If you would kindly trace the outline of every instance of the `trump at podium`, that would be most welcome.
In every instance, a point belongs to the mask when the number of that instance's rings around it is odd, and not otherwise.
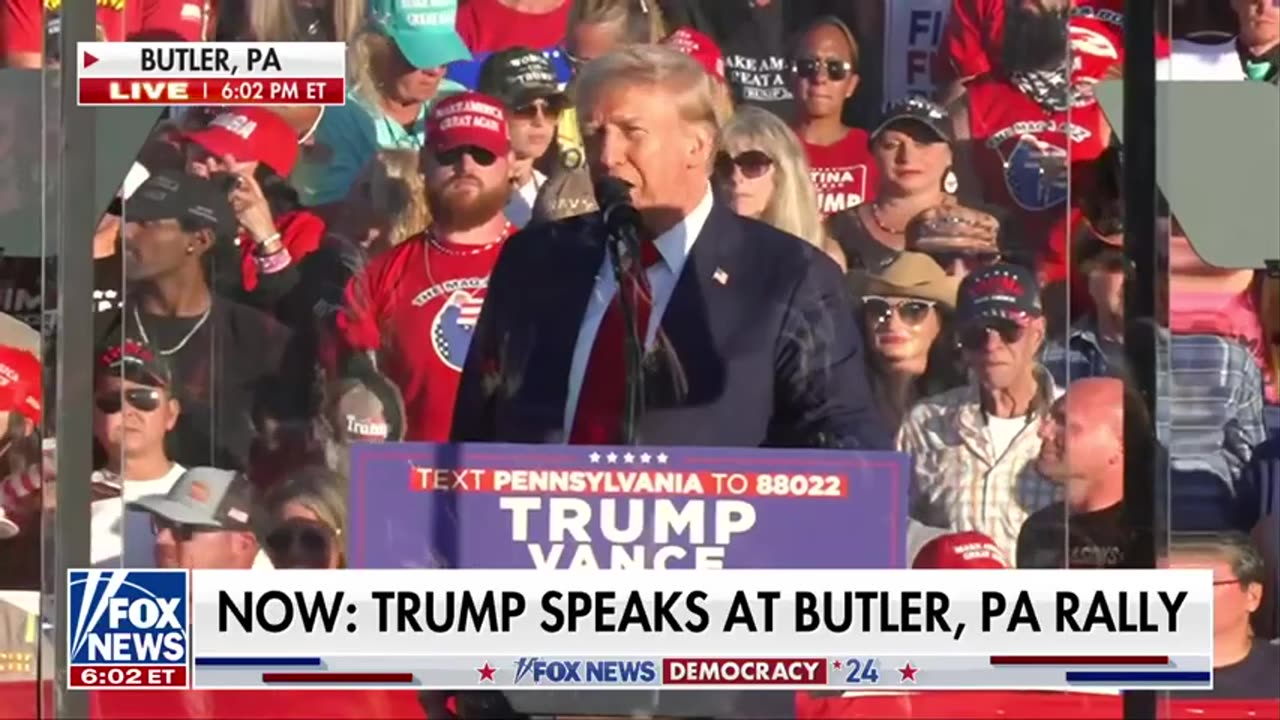
[[[465,359],[451,435],[454,442],[613,444],[624,442],[624,400],[629,388],[626,329],[633,326],[643,338],[642,389],[630,442],[659,445],[890,448],[890,436],[871,406],[860,336],[839,268],[818,249],[768,225],[738,216],[714,198],[708,179],[717,148],[713,79],[692,59],[674,50],[635,45],[590,62],[578,77],[576,93],[586,155],[594,179],[626,182],[635,212],[637,261],[619,270],[612,258],[611,233],[601,212],[529,227],[509,239],[494,269],[488,295]],[[619,298],[630,298],[630,312],[623,312]]]

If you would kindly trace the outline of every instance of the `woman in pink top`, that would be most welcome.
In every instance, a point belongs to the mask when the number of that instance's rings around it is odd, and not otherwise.
[[[1245,347],[1259,364],[1265,383],[1265,398],[1270,404],[1280,402],[1277,384],[1277,367],[1260,312],[1264,274],[1253,270],[1226,269],[1209,266],[1196,253],[1176,219],[1170,223],[1170,257],[1169,322],[1171,332],[1182,334],[1204,334],[1217,335],[1234,341]]]

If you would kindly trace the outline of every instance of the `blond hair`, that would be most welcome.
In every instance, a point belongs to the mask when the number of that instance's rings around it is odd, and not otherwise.
[[[655,44],[667,34],[666,24],[656,0],[573,0],[567,22],[568,33],[578,25],[609,25],[617,28],[620,44]]]
[[[736,148],[761,150],[773,160],[774,189],[759,220],[803,239],[826,252],[828,243],[821,216],[817,209],[817,196],[804,149],[794,132],[780,119],[771,112],[752,106],[747,106],[739,109],[723,129],[722,145],[727,151]]]
[[[248,34],[254,40],[262,42],[283,41],[303,41],[307,39],[306,29],[300,27],[294,9],[295,3],[290,0],[261,0],[248,3]],[[350,41],[360,30],[365,23],[366,11],[366,0],[333,0],[332,13],[335,41],[342,42]]]
[[[603,56],[585,65],[576,82],[577,115],[580,119],[591,117],[591,109],[602,93],[620,87],[659,87],[669,92],[680,116],[688,123],[703,126],[712,134],[712,147],[719,135],[720,120],[714,85],[715,81],[696,60],[674,49],[652,45],[631,45]]]
[[[265,524],[273,522],[288,503],[297,503],[313,513],[320,522],[332,529],[339,540],[339,547],[344,549],[347,530],[347,483],[344,476],[326,467],[319,465],[307,465],[288,474],[281,484],[267,491],[260,504],[263,511],[263,526],[261,530],[264,535],[271,530]],[[345,550],[341,555],[345,559]]]
[[[430,223],[431,219],[426,197],[425,179],[422,174],[420,156],[417,150],[391,149],[381,149],[366,167],[361,177],[368,182],[370,206],[376,217],[390,218],[388,244],[391,248],[425,230]]]
[[[396,50],[394,42],[390,37],[371,29],[367,29],[354,36],[348,43],[348,71],[351,90],[370,107],[378,108],[382,92],[380,86],[381,80],[378,74],[379,69],[386,67]]]

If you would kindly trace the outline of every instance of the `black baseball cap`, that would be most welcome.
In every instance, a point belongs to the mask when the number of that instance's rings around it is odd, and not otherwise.
[[[96,368],[100,376],[117,376],[141,384],[154,387],[169,387],[172,383],[172,373],[167,361],[144,342],[133,339],[126,339],[122,343],[109,345],[99,351]]]
[[[928,129],[942,141],[951,144],[954,140],[951,130],[949,114],[945,108],[932,100],[919,96],[908,96],[889,105],[875,129],[869,137],[873,140],[886,130],[893,126],[908,123],[915,123]]]
[[[483,63],[480,69],[476,88],[478,92],[497,98],[510,109],[523,107],[539,99],[564,104],[566,97],[560,86],[554,69],[550,61],[543,53],[524,47],[516,47],[491,54]]]
[[[163,171],[152,175],[140,185],[124,204],[124,217],[125,221],[182,220],[196,227],[213,230],[217,237],[227,237],[235,234],[238,222],[224,189],[210,179],[175,171]]]
[[[1034,272],[1023,266],[1010,263],[997,263],[982,268],[966,276],[959,287],[956,315],[958,324],[962,326],[987,323],[992,320],[1006,320],[1021,324],[1031,318],[1041,316],[1042,312],[1039,283]]]

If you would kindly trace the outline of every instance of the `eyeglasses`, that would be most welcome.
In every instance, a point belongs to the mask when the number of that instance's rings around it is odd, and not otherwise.
[[[496,155],[490,151],[476,146],[464,145],[433,153],[437,162],[443,166],[453,166],[458,164],[464,156],[470,156],[477,165],[485,167],[491,166],[496,160]]]
[[[197,525],[176,522],[153,514],[152,521],[153,532],[158,535],[163,530],[169,530],[173,536],[176,542],[189,542],[197,535],[219,531],[223,528]]]
[[[894,313],[906,325],[910,327],[917,327],[926,320],[930,312],[936,305],[934,301],[919,299],[890,299],[878,296],[864,296],[862,300],[864,313],[874,326],[888,321]]]
[[[1241,584],[1241,580],[1237,578],[1231,578],[1229,579],[1217,580],[1213,581],[1212,585],[1216,587],[1217,586],[1225,586],[1232,585]]]
[[[302,564],[308,566],[328,564],[329,552],[336,535],[332,529],[320,523],[296,519],[287,521],[269,533],[265,540],[266,548],[276,558],[283,560],[291,558],[300,562],[290,562],[286,564]]]
[[[95,404],[98,410],[108,415],[117,413],[121,411],[124,403],[137,410],[144,412],[150,412],[156,410],[161,402],[160,391],[153,388],[130,388],[121,392],[105,393],[95,398]]]
[[[799,58],[793,61],[792,70],[796,76],[809,81],[816,81],[825,70],[825,74],[831,81],[841,81],[849,77],[853,72],[853,64],[849,61],[827,58]]]
[[[762,177],[773,166],[773,160],[768,154],[758,150],[748,150],[733,156],[726,152],[720,152],[717,156],[715,163],[715,172],[717,176],[727,180],[733,177],[735,166],[741,170],[744,177],[751,179]]]
[[[565,103],[561,100],[550,100],[540,99],[516,108],[512,112],[512,116],[519,119],[530,120],[540,117],[553,122],[557,121],[564,109]]]
[[[1012,322],[991,322],[991,323],[968,328],[960,333],[960,344],[964,349],[972,351],[979,351],[986,348],[989,335],[993,332],[997,333],[1004,344],[1011,345],[1021,340],[1025,332],[1024,327]]]
[[[950,268],[958,264],[970,270],[995,264],[1001,261],[1002,255],[997,252],[973,252],[953,251],[929,252],[928,254],[944,269]]]

